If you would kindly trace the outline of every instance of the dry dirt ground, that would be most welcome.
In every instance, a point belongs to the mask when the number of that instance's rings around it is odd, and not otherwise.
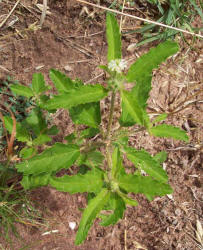
[[[168,151],[168,158],[164,166],[168,172],[170,183],[174,190],[173,194],[160,198],[156,198],[153,202],[149,202],[140,195],[136,197],[140,205],[136,207],[129,207],[126,211],[124,219],[115,226],[104,228],[100,227],[97,221],[90,231],[87,239],[83,245],[76,247],[73,243],[81,215],[79,209],[85,206],[86,200],[84,195],[72,195],[58,192],[48,187],[37,189],[31,192],[31,197],[35,205],[42,213],[44,226],[40,227],[18,224],[16,225],[21,237],[17,239],[11,234],[12,244],[5,241],[3,235],[0,236],[0,245],[2,249],[63,250],[122,250],[132,249],[165,250],[192,250],[199,249],[196,234],[196,220],[203,224],[203,191],[202,187],[203,157],[203,87],[202,78],[203,60],[202,41],[197,39],[191,47],[177,38],[180,43],[180,52],[169,60],[154,72],[153,87],[149,103],[150,114],[166,111],[176,110],[178,106],[180,111],[167,119],[167,123],[179,126],[186,130],[190,138],[190,143],[185,143],[168,139],[159,139],[149,138],[147,134],[141,133],[131,139],[131,144],[139,148],[144,148],[154,153],[164,150]],[[41,13],[35,4],[42,1],[24,1],[20,2],[14,12],[0,31],[0,80],[4,79],[9,75],[26,85],[30,84],[33,72],[42,72],[48,84],[51,84],[48,74],[49,68],[56,68],[66,73],[73,78],[80,78],[85,82],[104,82],[105,76],[97,65],[106,63],[105,14],[97,10],[91,18],[92,8],[84,9],[82,5],[74,1],[61,1],[53,0],[48,1],[49,11],[42,28],[38,28]],[[123,37],[123,55],[130,63],[155,44],[148,45],[129,51],[125,48],[141,39],[137,34]],[[55,118],[55,123],[60,127],[60,133],[56,140],[62,141],[65,135],[72,132],[73,127],[67,113],[61,112]],[[0,17],[3,18],[11,9],[16,1],[0,1]],[[123,29],[136,29],[141,23],[128,19],[123,19]],[[136,9],[125,10],[134,15],[141,15]],[[69,226],[69,222],[76,222],[77,226],[73,231]],[[108,7],[110,1],[101,1],[102,4]],[[192,44],[192,37],[186,36],[188,43]],[[52,230],[59,230],[46,235],[42,233]]]

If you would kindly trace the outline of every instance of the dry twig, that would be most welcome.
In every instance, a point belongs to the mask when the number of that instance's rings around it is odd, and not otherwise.
[[[40,20],[40,26],[41,28],[43,24],[46,16],[47,10],[47,0],[43,0],[43,8]]]
[[[12,14],[17,6],[21,0],[18,0],[15,4],[14,6],[6,17],[0,24],[0,28],[2,28],[2,27],[6,22],[8,19]]]

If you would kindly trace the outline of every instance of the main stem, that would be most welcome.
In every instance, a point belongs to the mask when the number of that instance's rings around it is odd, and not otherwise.
[[[107,128],[107,132],[105,138],[106,139],[108,139],[110,135],[111,131],[112,124],[113,120],[113,115],[115,103],[115,98],[116,94],[114,90],[112,91],[111,100],[110,112],[109,119]]]
[[[111,142],[109,141],[108,140],[110,136],[111,132],[112,124],[113,120],[113,116],[115,103],[115,98],[116,94],[114,90],[112,92],[111,98],[111,102],[109,118],[108,122],[107,131],[105,137],[105,138],[108,142],[107,143],[106,150],[107,162],[108,168],[110,171],[112,167],[111,152]],[[111,175],[111,171],[108,172],[108,178],[110,182],[112,177]]]

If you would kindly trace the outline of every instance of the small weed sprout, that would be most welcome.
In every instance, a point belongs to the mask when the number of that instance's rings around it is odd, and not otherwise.
[[[116,18],[108,12],[106,20],[106,31],[108,46],[108,52],[107,57],[108,65],[99,65],[109,75],[107,87],[97,84],[89,84],[85,85],[79,80],[72,80],[56,69],[50,69],[50,76],[59,94],[52,96],[46,95],[47,86],[41,73],[34,74],[31,88],[14,83],[10,89],[15,93],[30,98],[35,98],[36,106],[23,123],[17,123],[16,139],[27,144],[20,154],[23,160],[16,165],[17,171],[23,174],[22,184],[25,189],[29,189],[49,185],[60,191],[72,194],[88,192],[88,203],[83,212],[76,238],[75,244],[79,245],[86,239],[88,232],[94,221],[98,217],[102,219],[99,225],[106,226],[115,224],[122,218],[127,205],[137,206],[138,202],[127,193],[143,193],[150,201],[155,197],[172,193],[172,189],[168,183],[168,176],[162,166],[167,157],[166,152],[161,152],[153,156],[143,149],[139,150],[128,145],[128,138],[132,132],[127,128],[136,125],[133,133],[146,130],[152,136],[164,137],[188,141],[186,132],[176,127],[162,123],[168,114],[162,114],[152,121],[147,112],[147,102],[151,88],[152,70],[169,57],[176,53],[179,49],[176,43],[167,41],[157,46],[141,57],[127,69],[127,63],[122,59],[121,48],[121,37]],[[77,130],[65,138],[67,143],[56,143],[51,146],[46,143],[51,141],[50,135],[57,133],[56,127],[48,128],[42,110],[43,109],[50,113],[54,113],[59,107],[68,110],[73,123],[77,125],[83,124],[87,127],[82,130]],[[100,110],[100,101],[110,96],[109,118],[105,128],[101,126],[102,117]],[[113,121],[115,121],[115,100],[116,95],[120,97],[121,109],[121,115],[119,119],[120,128],[112,128]],[[73,164],[79,168],[77,174],[67,175],[57,178],[56,173],[63,169],[69,169]],[[136,169],[130,174],[126,172],[123,159],[124,154],[133,163]],[[12,120],[5,116],[5,125],[11,133]],[[126,82],[135,84],[129,92],[125,88]],[[37,145],[45,145],[43,153],[38,153]],[[109,210],[108,215],[102,211]],[[29,134],[30,129],[34,132]]]

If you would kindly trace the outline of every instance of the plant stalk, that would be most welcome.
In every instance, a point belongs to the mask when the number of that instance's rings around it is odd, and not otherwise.
[[[108,139],[110,135],[111,131],[112,124],[113,120],[113,115],[115,103],[115,98],[116,94],[114,90],[112,91],[111,100],[110,112],[109,119],[107,128],[107,132],[105,138],[106,139]]]
[[[111,180],[111,176],[112,162],[110,148],[109,144],[106,149],[106,157],[108,169],[109,170],[108,172],[108,176],[109,182]]]
[[[111,148],[110,141],[108,141],[109,137],[110,137],[112,125],[113,119],[114,108],[115,104],[115,99],[116,93],[113,89],[111,97],[111,102],[109,118],[107,127],[107,131],[105,136],[105,140],[106,138],[108,142],[107,141],[106,150],[106,155],[108,170],[109,170],[108,173],[108,177],[110,183],[112,178],[111,173],[112,165],[111,152]]]

